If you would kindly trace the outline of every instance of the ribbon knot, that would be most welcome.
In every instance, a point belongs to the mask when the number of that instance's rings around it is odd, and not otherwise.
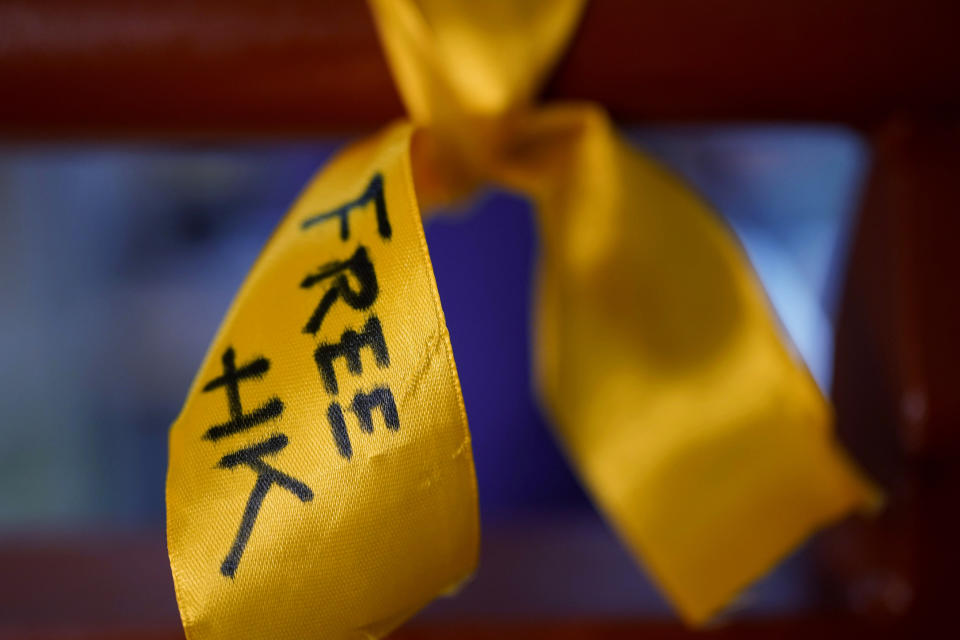
[[[584,3],[580,0],[562,0],[506,2],[393,2],[376,0],[371,3],[388,60],[411,119],[418,128],[414,145],[417,192],[425,209],[460,198],[486,182],[505,182],[504,167],[518,148],[530,143],[529,130],[536,92],[575,27]]]

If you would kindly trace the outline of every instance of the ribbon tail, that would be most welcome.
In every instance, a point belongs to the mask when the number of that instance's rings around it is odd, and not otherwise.
[[[877,504],[878,494],[847,459],[833,437],[831,409],[789,344],[747,259],[732,234],[703,201],[659,165],[618,137],[600,109],[577,105],[548,108],[530,117],[498,168],[500,181],[531,194],[538,207],[542,236],[535,332],[537,377],[540,394],[565,449],[602,511],[689,623],[701,624],[818,528],[857,508]]]
[[[479,518],[471,444],[460,387],[424,235],[410,167],[411,125],[403,123],[347,147],[314,178],[280,224],[242,286],[212,344],[171,433],[166,495],[168,549],[183,626],[190,640],[250,638],[380,638],[439,594],[452,592],[470,576],[478,559]]]

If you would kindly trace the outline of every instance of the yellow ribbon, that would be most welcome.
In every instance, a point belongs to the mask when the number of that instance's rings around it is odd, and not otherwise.
[[[542,248],[534,335],[539,391],[567,454],[606,517],[689,622],[702,623],[819,526],[879,499],[832,438],[830,410],[809,374],[785,344],[770,307],[739,246],[709,208],[667,171],[620,139],[599,107],[575,104],[534,107],[534,93],[579,19],[582,1],[370,0],[381,37],[412,120],[348,147],[314,178],[270,240],[240,291],[211,346],[171,434],[167,492],[169,552],[181,614],[188,638],[376,638],[385,635],[436,596],[453,592],[475,568],[478,545],[477,500],[469,433],[454,362],[422,229],[420,208],[450,201],[489,181],[525,193],[537,204]]]

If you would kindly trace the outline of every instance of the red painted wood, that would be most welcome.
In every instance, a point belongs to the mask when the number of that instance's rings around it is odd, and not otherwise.
[[[836,341],[835,403],[841,432],[853,451],[888,492],[888,510],[875,522],[853,522],[827,536],[824,549],[831,590],[841,584],[839,597],[841,607],[881,619],[905,615],[927,625],[950,618],[955,581],[960,572],[960,519],[954,506],[960,493],[960,366],[960,296],[960,253],[957,249],[960,226],[956,213],[960,208],[960,125],[952,123],[897,119],[880,128],[874,137],[874,166],[862,211]]]
[[[228,1],[0,0],[0,136],[36,139],[84,136],[145,137],[300,135],[373,128],[403,113],[391,80],[365,3],[298,0],[282,2]],[[584,99],[602,102],[621,120],[674,119],[811,119],[871,124],[895,113],[941,116],[960,110],[960,39],[954,35],[960,19],[960,3],[930,0],[807,0],[702,2],[698,0],[592,0],[570,50],[546,91],[550,99]]]

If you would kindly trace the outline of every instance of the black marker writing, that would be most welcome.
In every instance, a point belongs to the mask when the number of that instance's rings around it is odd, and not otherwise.
[[[359,392],[355,395],[351,408],[359,420],[361,430],[366,433],[372,433],[374,429],[373,422],[373,410],[379,408],[384,419],[387,429],[391,431],[397,431],[400,425],[399,416],[393,395],[389,388],[384,386],[376,388],[369,393]],[[341,405],[337,402],[332,402],[328,408],[327,416],[330,423],[331,433],[341,456],[350,460],[353,452],[352,445],[348,432]]]
[[[342,205],[331,211],[314,215],[301,222],[301,229],[305,230],[315,225],[330,219],[340,219],[340,236],[342,240],[348,239],[350,234],[349,229],[349,215],[352,210],[363,207],[372,201],[375,203],[376,216],[379,235],[387,240],[392,237],[392,229],[388,218],[383,186],[383,175],[377,172],[371,179],[363,193],[357,198]]]
[[[320,328],[324,318],[337,299],[341,298],[351,307],[358,310],[368,309],[374,302],[378,294],[378,285],[373,265],[370,261],[365,248],[360,246],[348,260],[329,263],[320,268],[317,272],[307,276],[301,283],[301,288],[307,289],[333,277],[333,285],[324,295],[312,315],[303,329],[303,333],[316,334]],[[350,286],[346,273],[352,273],[360,285],[359,291],[354,291]]]
[[[333,365],[334,360],[342,357],[346,360],[350,373],[359,374],[363,371],[360,355],[360,349],[367,346],[373,351],[378,366],[382,368],[390,365],[389,355],[379,319],[375,316],[370,316],[360,333],[348,328],[342,335],[340,342],[335,344],[324,343],[317,347],[314,356],[326,390],[332,394],[337,394],[339,388],[335,371]]]
[[[259,511],[270,488],[275,485],[285,489],[294,495],[302,502],[311,501],[315,495],[307,485],[264,462],[262,458],[268,455],[274,455],[283,449],[289,443],[286,435],[278,434],[263,442],[245,448],[223,457],[219,462],[218,466],[225,469],[232,469],[241,465],[247,466],[257,473],[257,480],[248,500],[237,535],[231,548],[221,566],[221,574],[233,578],[251,534]]]
[[[265,358],[259,357],[237,369],[235,363],[235,351],[229,347],[222,356],[223,374],[206,383],[202,391],[206,393],[222,387],[226,387],[230,420],[224,423],[209,428],[203,438],[215,441],[227,436],[246,430],[280,416],[283,410],[283,403],[279,398],[273,397],[265,404],[248,414],[243,413],[238,384],[245,379],[260,379],[269,369],[269,361]]]

